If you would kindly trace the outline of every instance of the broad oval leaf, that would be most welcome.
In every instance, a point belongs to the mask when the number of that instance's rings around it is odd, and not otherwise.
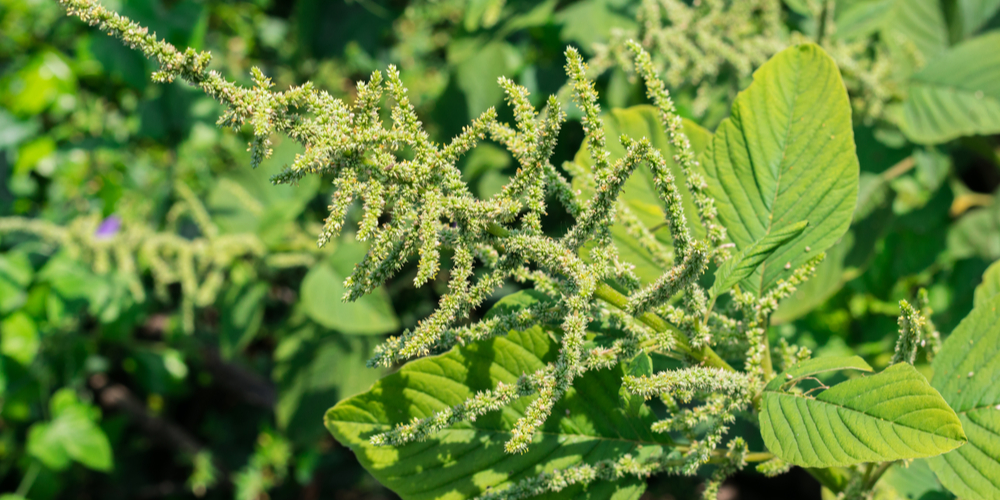
[[[653,416],[644,404],[634,414],[620,404],[621,368],[588,373],[575,381],[574,386],[557,405],[525,454],[506,454],[503,447],[515,423],[531,399],[526,397],[500,410],[444,430],[423,441],[399,447],[373,447],[368,438],[414,418],[422,418],[460,403],[480,391],[494,388],[498,382],[514,383],[522,373],[530,373],[556,359],[559,343],[539,325],[524,331],[511,331],[508,335],[451,349],[447,354],[415,360],[375,384],[370,391],[339,403],[326,414],[325,425],[340,442],[352,449],[362,464],[375,478],[405,499],[465,499],[483,494],[489,488],[502,488],[545,471],[622,456],[626,453],[648,453],[663,448],[670,438],[652,433]],[[555,495],[559,498],[638,498],[645,487],[641,481],[628,479],[613,483],[593,483],[586,489],[571,487]]]
[[[924,144],[936,144],[963,136],[994,134],[1000,132],[1000,39],[1000,33],[992,33],[964,42],[931,61],[922,69],[912,76],[900,118],[900,126],[906,136],[914,142]]]
[[[641,105],[623,109],[614,109],[601,117],[604,123],[609,161],[613,162],[625,156],[625,149],[618,139],[623,134],[636,140],[645,137],[667,158],[671,158],[674,154],[655,107],[648,105]],[[645,227],[651,231],[659,242],[669,248],[671,244],[671,236],[666,224],[664,207],[656,192],[651,171],[646,165],[640,165],[625,184],[620,198]],[[636,266],[635,273],[644,282],[649,283],[658,279],[665,269],[639,243],[628,231],[622,223],[618,222],[611,227],[613,241],[622,259]],[[678,189],[681,194],[686,218],[694,236],[703,238],[705,231],[700,223],[693,199],[685,184],[685,179],[681,170],[674,162],[668,160]],[[712,134],[691,120],[683,119],[683,130],[690,142],[694,153],[699,154],[706,149]],[[593,168],[594,163],[586,147],[582,146],[575,156],[573,162],[589,171]],[[593,188],[581,179],[575,178],[572,186],[586,197],[593,195]]]
[[[790,463],[806,467],[827,467],[933,456],[950,451],[962,445],[966,439],[961,422],[939,393],[909,363],[898,363],[875,375],[849,380],[824,391],[815,398],[770,390],[764,390],[760,415],[761,432],[766,446],[775,455]]]
[[[854,144],[850,107],[846,90],[834,61],[815,44],[803,44],[784,50],[758,69],[750,86],[736,97],[731,116],[720,124],[703,158],[704,167],[711,192],[717,201],[719,217],[739,251],[773,232],[782,230],[805,219],[810,226],[791,244],[783,246],[769,256],[742,286],[758,295],[771,288],[794,269],[835,243],[848,229],[857,200],[859,167]]]
[[[314,265],[307,274],[301,285],[301,299],[304,310],[309,317],[321,325],[347,334],[364,335],[376,335],[390,333],[398,329],[400,325],[386,291],[381,288],[352,302],[343,302],[344,289],[343,282],[350,272],[349,267],[362,259],[365,250],[362,244],[343,238],[334,254],[329,258]]]
[[[992,500],[1000,497],[1000,382],[1000,296],[996,296],[976,306],[947,339],[933,363],[934,373],[932,383],[957,413],[968,436],[968,443],[949,453],[930,459],[930,464],[944,486],[960,497],[969,500]]]

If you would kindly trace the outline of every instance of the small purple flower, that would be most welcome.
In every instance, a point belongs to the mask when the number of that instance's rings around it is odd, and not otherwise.
[[[109,239],[115,236],[119,232],[121,225],[121,218],[116,215],[112,215],[103,220],[93,235],[98,239]]]

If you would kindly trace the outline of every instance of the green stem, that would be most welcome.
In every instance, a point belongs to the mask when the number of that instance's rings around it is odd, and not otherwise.
[[[25,474],[16,491],[14,496],[26,497],[36,479],[41,467],[38,462],[33,462]]]
[[[849,476],[844,469],[830,467],[832,468],[803,468],[825,487],[834,493],[841,493],[849,481]]]
[[[670,331],[676,341],[677,349],[706,365],[730,371],[735,371],[732,367],[708,346],[704,346],[698,349],[693,348],[685,334],[676,327],[651,312],[646,312],[636,318],[659,333]],[[602,282],[597,285],[594,295],[617,308],[627,312],[628,298],[608,285]],[[510,231],[496,223],[491,223],[486,227],[489,233],[499,238],[505,238],[510,236]]]
[[[895,462],[883,462],[868,476],[864,484],[864,491],[870,491],[884,474]]]

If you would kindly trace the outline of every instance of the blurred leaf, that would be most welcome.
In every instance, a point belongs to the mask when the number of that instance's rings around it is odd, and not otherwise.
[[[5,78],[0,86],[3,90],[0,94],[0,101],[15,115],[25,116],[36,115],[47,109],[63,95],[72,95],[76,90],[76,77],[62,55],[53,51],[44,51],[34,56],[28,64],[16,73]]]
[[[653,106],[642,105],[624,109],[613,109],[602,117],[607,138],[608,161],[613,162],[625,156],[625,150],[618,138],[623,134],[635,139],[648,138],[653,146],[658,149],[665,158],[671,158],[674,154],[660,121],[658,111]],[[624,201],[635,216],[652,232],[659,242],[669,248],[672,240],[666,221],[664,209],[655,188],[652,173],[646,165],[639,165],[633,174],[625,182],[620,200]],[[663,269],[626,229],[622,223],[616,223],[612,228],[612,237],[622,259],[636,266],[634,272],[645,283],[653,282],[662,274]],[[687,221],[694,236],[698,238],[704,237],[705,231],[701,224],[692,196],[685,186],[683,173],[673,161],[669,162],[676,185],[681,195]],[[682,119],[685,134],[690,141],[694,153],[698,154],[705,150],[712,134],[688,119]],[[573,162],[591,172],[594,162],[584,144],[575,154]],[[592,187],[583,179],[573,179],[573,188],[580,191],[583,198],[593,196]]]
[[[309,317],[321,325],[347,334],[364,335],[378,335],[393,332],[400,326],[387,293],[381,288],[352,302],[343,302],[345,290],[343,283],[355,262],[360,262],[366,250],[365,246],[351,238],[342,238],[336,252],[326,260],[318,263],[311,268],[302,282],[300,293],[304,310]]]
[[[255,337],[262,325],[264,314],[264,301],[269,288],[268,283],[262,282],[257,282],[241,286],[235,286],[226,291],[222,298],[220,307],[221,331],[220,346],[223,357],[227,358],[244,349]]]
[[[574,43],[585,52],[592,52],[595,43],[605,43],[610,37],[612,30],[616,29],[631,30],[637,27],[633,10],[634,4],[625,0],[584,0],[572,4],[558,11],[555,16],[556,22],[562,25],[560,38]]]
[[[1000,132],[1000,51],[996,50],[1000,43],[1000,32],[981,36],[962,43],[933,60],[912,77],[899,119],[899,125],[909,139],[919,144],[933,144],[945,142],[962,136],[994,134]]]
[[[968,442],[954,451],[930,459],[929,464],[943,484],[956,495],[969,500],[988,500],[1000,497],[1000,405],[1000,387],[997,383],[1000,376],[1000,297],[995,296],[975,307],[946,340],[933,362],[933,385],[957,413],[968,437]]]
[[[19,148],[17,160],[14,166],[14,174],[25,174],[36,168],[39,162],[52,155],[56,149],[55,141],[51,137],[43,136],[26,143]],[[51,174],[51,170],[38,172],[44,175]]]
[[[320,421],[332,402],[345,399],[368,389],[384,374],[384,370],[368,368],[366,362],[376,343],[373,339],[320,333],[315,327],[308,326],[282,341],[275,353],[276,365],[273,374],[279,385],[278,400],[275,410],[277,424],[294,442],[306,444],[316,442],[322,435],[324,429],[314,424]]]
[[[369,436],[456,405],[480,391],[495,388],[497,383],[514,384],[521,373],[530,373],[555,360],[559,345],[538,325],[523,332],[511,331],[509,335],[454,348],[445,354],[409,362],[398,372],[381,379],[370,391],[341,402],[327,413],[325,420],[328,429],[342,443],[350,447],[367,470],[404,499],[470,498],[484,493],[487,488],[499,488],[541,472],[633,453],[637,459],[666,451],[663,446],[670,439],[649,430],[654,418],[646,407],[634,418],[618,405],[623,368],[588,372],[574,381],[573,387],[560,399],[525,454],[505,454],[502,450],[516,420],[523,414],[530,398],[524,398],[505,408],[442,431],[423,441],[400,447],[372,447]],[[592,483],[585,489],[575,485],[555,494],[551,498],[597,499],[602,498],[638,498],[644,488],[644,482],[627,477],[613,484],[604,482]],[[420,473],[421,481],[412,481],[415,473]]]
[[[40,348],[40,341],[37,327],[34,321],[25,313],[18,311],[0,321],[0,353],[9,357],[24,365],[29,365],[34,359]]]
[[[909,45],[918,50],[925,61],[937,56],[948,47],[948,29],[941,3],[937,0],[875,0],[845,1],[841,0],[838,4],[836,11],[836,37],[845,40],[857,40],[878,33],[889,46],[896,65],[905,68],[911,52]]]
[[[37,119],[20,121],[4,109],[0,109],[0,150],[17,146],[26,139],[34,135],[39,128],[40,124]]]
[[[27,299],[26,288],[32,281],[33,268],[25,253],[17,251],[10,251],[0,255],[0,315],[10,312],[22,306]]]
[[[703,159],[710,191],[716,199],[720,219],[738,250],[742,250],[774,231],[778,231],[804,220],[810,225],[793,244],[783,246],[765,260],[745,283],[744,289],[760,296],[808,260],[831,246],[848,230],[857,202],[859,168],[853,145],[851,110],[839,71],[831,58],[816,45],[806,44],[784,50],[755,72],[753,83],[736,97],[731,116],[719,126]]]
[[[955,21],[960,27],[959,32],[963,38],[968,37],[976,32],[995,16],[1000,6],[1000,0],[957,0]]]
[[[990,301],[995,297],[1000,295],[1000,259],[991,265],[987,269],[983,275],[982,282],[975,288],[974,302],[974,306],[980,306]]]
[[[994,196],[993,206],[971,210],[958,219],[948,230],[947,239],[947,246],[950,256],[956,259],[962,259],[972,257],[979,257],[987,261],[1000,260],[1000,201]]]
[[[276,142],[272,156],[256,169],[245,168],[249,159],[236,171],[221,178],[210,191],[206,205],[211,211],[213,219],[223,233],[235,234],[244,233],[257,234],[271,248],[286,243],[290,224],[300,216],[318,191],[320,180],[314,176],[305,178],[295,185],[273,185],[269,178],[278,172],[283,165],[291,164],[302,148],[293,141],[288,139]]]
[[[466,96],[467,107],[470,118],[475,118],[492,106],[500,105],[504,96],[503,90],[498,83],[498,78],[502,76],[514,78],[522,65],[521,56],[511,44],[500,41],[491,41],[484,43],[479,39],[457,39],[448,46],[448,60],[453,66],[457,84]]]
[[[943,487],[930,469],[927,459],[918,459],[908,463],[902,463],[892,466],[885,474],[880,482],[885,484],[894,489],[896,494],[904,499],[921,500],[944,500],[947,496],[936,497],[934,493],[943,492]]]
[[[71,458],[89,468],[100,471],[110,471],[113,465],[112,450],[106,435],[92,420],[89,406],[78,401],[74,394],[66,399],[67,391],[62,389],[53,396],[53,418],[51,422],[38,423],[32,426],[29,432],[27,445],[29,453],[50,468],[56,470],[64,469]],[[58,401],[61,394],[64,400]]]

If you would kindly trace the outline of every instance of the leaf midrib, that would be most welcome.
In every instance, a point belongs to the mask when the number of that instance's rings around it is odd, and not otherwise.
[[[795,71],[794,76],[795,80],[794,87],[795,96],[793,97],[785,129],[785,136],[780,148],[782,160],[779,162],[778,171],[778,176],[775,182],[774,191],[770,206],[770,216],[767,221],[767,228],[762,238],[769,236],[773,228],[774,222],[773,215],[778,196],[780,192],[781,181],[783,174],[784,153],[787,149],[790,139],[790,133],[792,128],[792,124],[799,95],[800,71]],[[769,257],[760,264],[760,276],[757,291],[758,295],[762,294],[766,275]],[[750,145],[748,139],[746,144]]]
[[[923,433],[941,437],[953,441],[957,441],[955,439],[922,429],[917,428],[895,421],[882,418],[842,405],[826,401],[813,398],[804,398],[791,394],[775,391],[765,391],[773,394],[777,396],[786,396],[793,399],[802,399],[807,401],[812,401],[829,405],[839,409],[843,409],[854,413],[858,413],[872,419],[906,428]],[[923,408],[914,411],[925,410],[929,408]]]

